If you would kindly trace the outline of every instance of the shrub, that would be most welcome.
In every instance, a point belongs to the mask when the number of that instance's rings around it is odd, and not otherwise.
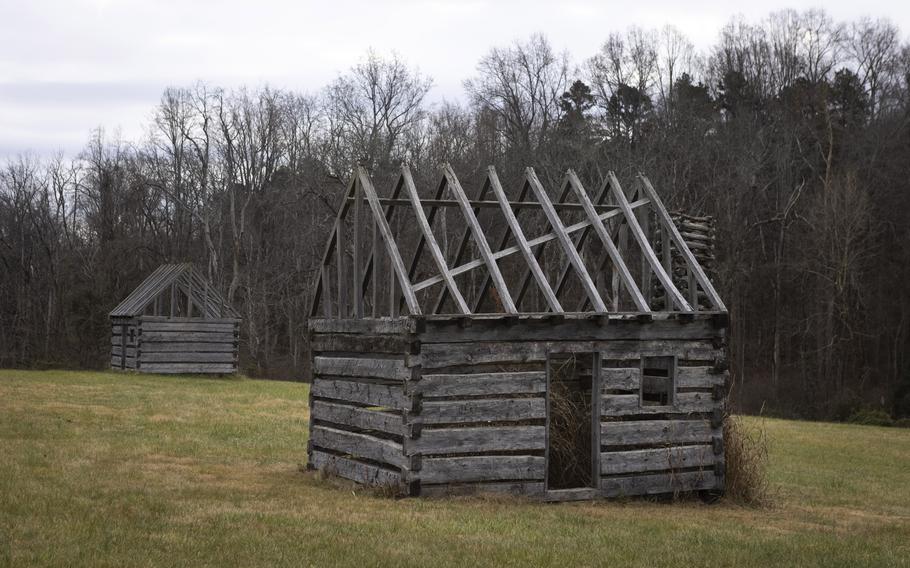
[[[770,501],[770,482],[768,468],[768,437],[763,427],[749,427],[739,417],[727,416],[724,422],[725,474],[725,492],[728,499],[741,504],[753,506],[767,505]]]
[[[910,418],[901,418],[896,420],[895,420],[893,424],[895,427],[906,428],[910,428]]]
[[[882,426],[893,426],[894,422],[890,415],[882,409],[866,406],[856,410],[847,420],[850,423],[863,425]]]

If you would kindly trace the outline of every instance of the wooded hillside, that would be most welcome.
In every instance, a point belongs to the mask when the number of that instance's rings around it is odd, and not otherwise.
[[[645,171],[671,209],[717,218],[716,284],[730,311],[734,398],[748,409],[769,408],[806,417],[837,417],[863,401],[910,415],[910,46],[887,20],[836,22],[823,13],[785,11],[757,23],[730,22],[710,49],[700,52],[672,26],[659,31],[636,29],[607,36],[599,51],[573,60],[539,35],[490,50],[464,84],[463,103],[433,102],[432,80],[396,56],[370,54],[327,87],[305,94],[269,88],[227,90],[203,83],[164,91],[144,139],[127,141],[97,130],[78,157],[47,158],[24,154],[0,170],[0,366],[58,365],[100,368],[109,356],[107,312],[162,262],[193,260],[243,313],[243,360],[251,373],[304,379],[306,314],[313,275],[346,180],[356,162],[368,166],[380,191],[387,192],[401,160],[410,163],[419,187],[433,187],[441,163],[450,162],[470,194],[491,163],[511,193],[525,166],[532,165],[552,194],[569,167],[593,185],[612,169],[622,176]]]

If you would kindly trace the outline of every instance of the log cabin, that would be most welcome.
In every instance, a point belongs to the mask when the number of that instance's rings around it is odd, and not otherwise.
[[[186,374],[234,374],[238,368],[238,350],[241,320],[238,313],[228,304],[220,293],[190,263],[164,264],[152,273],[109,313],[112,332],[111,369],[147,373]]]
[[[626,190],[611,171],[591,193],[572,169],[548,191],[532,168],[527,168],[510,197],[492,166],[481,175],[470,198],[452,168],[445,165],[438,183],[419,191],[409,166],[403,164],[388,194],[379,194],[367,169],[357,166],[346,190],[316,277],[308,327],[312,361],[308,466],[368,485],[388,486],[410,496],[438,496],[502,491],[555,501],[698,492],[720,493],[724,486],[723,422],[729,375],[726,363],[727,310],[702,265],[713,245],[709,218],[670,214],[647,177],[638,174]]]

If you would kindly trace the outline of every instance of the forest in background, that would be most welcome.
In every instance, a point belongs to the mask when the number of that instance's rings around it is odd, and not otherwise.
[[[488,51],[464,85],[464,102],[429,103],[432,80],[398,56],[372,53],[324,88],[306,94],[271,88],[224,89],[203,83],[166,89],[142,140],[121,140],[97,129],[77,157],[41,157],[26,153],[0,167],[0,367],[104,367],[109,358],[109,311],[161,262],[194,261],[242,312],[242,363],[252,375],[305,380],[307,313],[324,243],[354,164],[365,164],[384,194],[402,160],[410,164],[420,188],[434,188],[441,164],[450,162],[469,192],[491,163],[511,193],[525,166],[533,166],[552,194],[567,167],[594,181],[612,170],[622,179],[644,171],[670,208],[717,219],[716,285],[731,313],[730,341],[735,400],[740,409],[808,418],[843,418],[863,404],[883,408],[896,417],[910,415],[910,46],[888,20],[834,21],[822,11],[776,11],[760,22],[730,21],[711,48],[700,52],[673,26],[654,31],[634,28],[608,35],[598,52],[576,61],[538,34]]]

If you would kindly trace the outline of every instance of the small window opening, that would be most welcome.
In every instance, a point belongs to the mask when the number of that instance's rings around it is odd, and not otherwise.
[[[675,375],[675,356],[660,356],[656,357],[642,357],[641,406],[668,406],[673,404]]]
[[[129,339],[130,343],[135,343],[135,332],[136,332],[135,328],[130,328],[129,333]]]
[[[594,441],[592,424],[593,408],[592,386],[595,382],[593,374],[595,355],[591,353],[573,354],[551,354],[548,358],[548,457],[547,469],[548,489],[562,489],[586,487],[593,487],[594,477],[593,445]]]

